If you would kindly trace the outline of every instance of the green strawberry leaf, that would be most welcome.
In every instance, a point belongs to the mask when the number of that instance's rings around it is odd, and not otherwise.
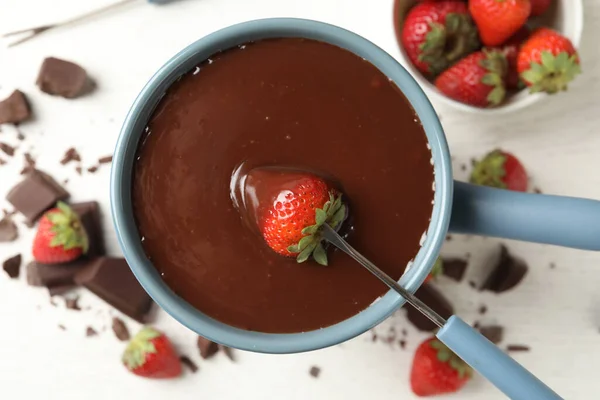
[[[327,255],[322,243],[319,243],[316,247],[313,253],[313,257],[316,262],[321,265],[326,266],[328,265]]]

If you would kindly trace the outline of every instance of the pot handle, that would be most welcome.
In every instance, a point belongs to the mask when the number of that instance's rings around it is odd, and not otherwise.
[[[563,246],[580,249],[600,251],[600,201],[580,198],[524,193],[469,184],[455,181],[454,185],[453,206],[449,230],[458,233],[474,234]]]

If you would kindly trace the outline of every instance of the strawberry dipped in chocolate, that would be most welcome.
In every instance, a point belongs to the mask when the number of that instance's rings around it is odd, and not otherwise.
[[[347,208],[343,201],[343,195],[334,185],[316,174],[287,168],[265,167],[252,169],[242,178],[242,209],[243,218],[257,228],[268,247],[282,256],[295,257],[299,264],[311,258],[319,264],[327,266],[327,255],[321,233],[322,225],[327,224],[338,230],[347,217]]]

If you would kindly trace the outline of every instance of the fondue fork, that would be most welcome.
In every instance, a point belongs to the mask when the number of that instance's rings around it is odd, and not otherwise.
[[[411,305],[434,323],[441,329],[437,332],[436,337],[474,369],[486,378],[511,399],[518,400],[554,400],[562,398],[558,395],[536,377],[465,322],[455,315],[446,320],[375,265],[351,246],[332,228],[327,224],[322,225],[322,237],[355,260],[390,288],[395,291]]]

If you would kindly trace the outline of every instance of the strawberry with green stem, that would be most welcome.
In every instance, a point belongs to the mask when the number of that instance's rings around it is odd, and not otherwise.
[[[78,215],[65,202],[58,202],[56,207],[48,211],[41,217],[33,244],[32,252],[34,259],[38,262],[46,264],[63,263],[75,260],[88,251],[88,237]]]
[[[475,163],[470,179],[471,183],[492,187],[517,191],[526,192],[528,187],[528,178],[527,173],[523,165],[515,156],[510,153],[497,149],[487,154],[482,160]]]
[[[174,378],[180,376],[182,371],[181,362],[169,340],[164,334],[150,327],[144,327],[141,331],[132,338],[123,354],[122,359],[123,364],[133,373],[139,376],[156,379],[161,379]]]

